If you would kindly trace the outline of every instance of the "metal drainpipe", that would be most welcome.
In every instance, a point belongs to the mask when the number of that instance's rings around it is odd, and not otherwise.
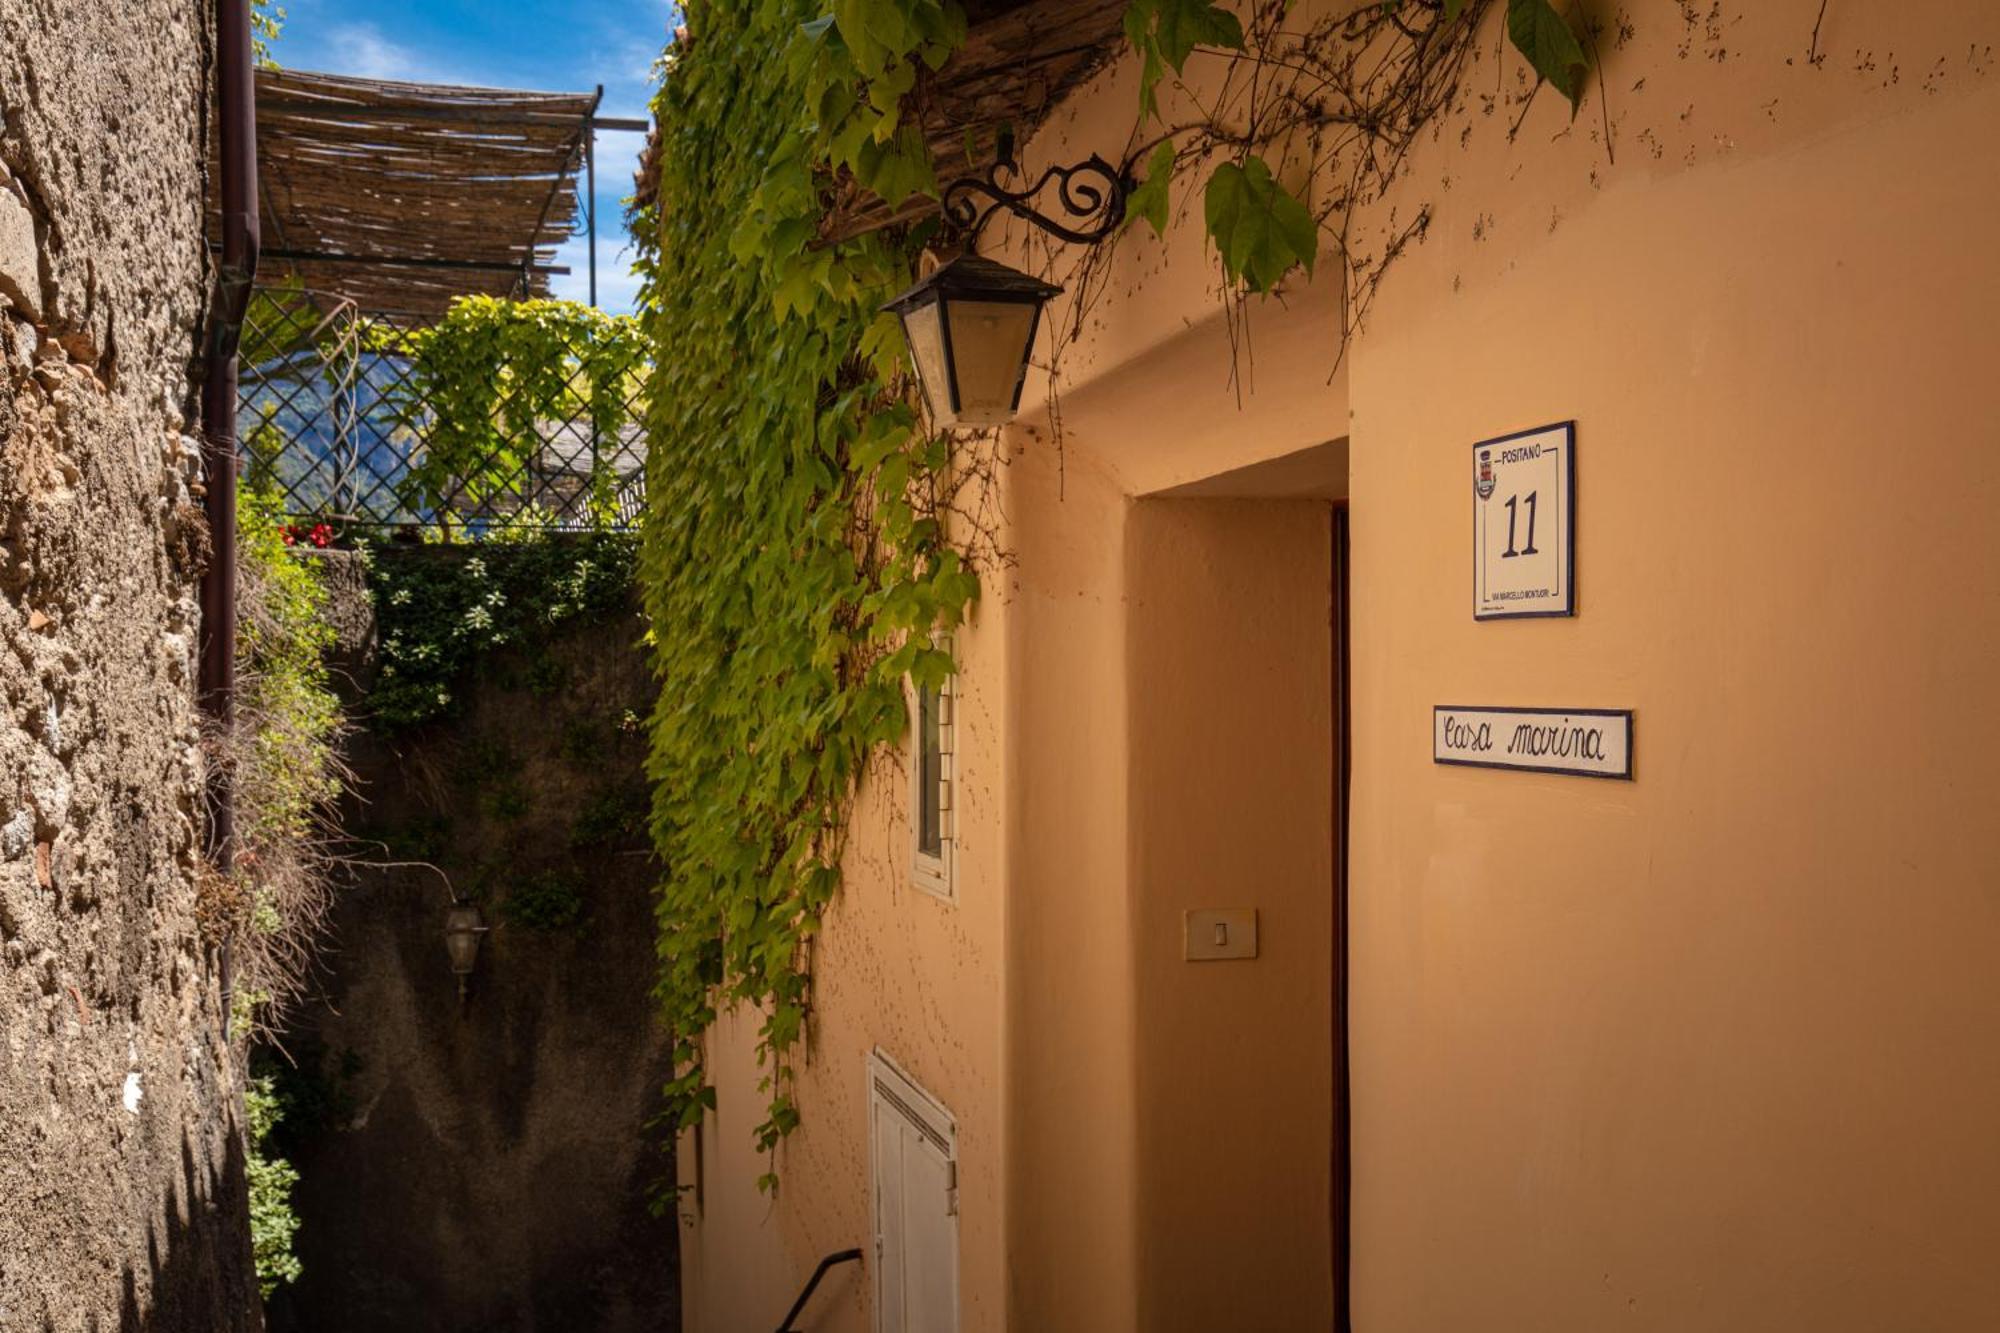
[[[235,697],[237,408],[239,339],[258,259],[259,233],[251,0],[217,0],[216,21],[219,152],[222,245],[208,313],[203,398],[205,512],[213,550],[199,590],[202,611],[198,692],[200,704],[224,735],[233,722]],[[219,770],[212,776],[208,854],[221,869],[230,869],[235,854],[234,801],[229,774]],[[226,945],[221,960],[225,1032],[228,1021],[231,964]]]

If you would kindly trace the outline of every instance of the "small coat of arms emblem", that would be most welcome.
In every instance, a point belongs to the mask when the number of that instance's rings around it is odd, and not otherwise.
[[[1479,453],[1475,489],[1479,499],[1484,500],[1490,499],[1496,488],[1497,482],[1493,469],[1490,450],[1481,449]]]

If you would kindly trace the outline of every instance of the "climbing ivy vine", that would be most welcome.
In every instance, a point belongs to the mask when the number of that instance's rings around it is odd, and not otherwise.
[[[922,70],[937,68],[964,34],[963,11],[939,0],[841,0],[828,15],[808,0],[696,1],[685,7],[690,39],[672,50],[655,108],[662,130],[658,199],[642,222],[646,321],[656,349],[641,577],[661,693],[652,720],[653,835],[665,869],[658,905],[661,1003],[676,1040],[677,1076],[666,1090],[672,1122],[690,1126],[713,1101],[701,1043],[720,1006],[743,1003],[758,1013],[767,1105],[757,1142],[769,1151],[798,1123],[791,1070],[810,1004],[809,949],[838,885],[849,810],[870,751],[904,733],[904,680],[941,681],[952,666],[927,631],[956,624],[978,592],[976,576],[951,512],[968,470],[946,440],[923,433],[907,398],[899,330],[878,308],[910,279],[922,229],[813,246],[831,181],[849,179],[894,201],[935,187],[928,151],[904,101]]]
[[[979,525],[962,489],[984,475],[973,444],[927,433],[912,408],[899,330],[878,308],[908,280],[933,223],[832,240],[826,222],[838,202],[866,190],[894,207],[939,189],[915,106],[967,32],[957,0],[690,0],[656,100],[658,187],[639,220],[646,331],[655,352],[649,411],[648,508],[640,572],[661,694],[651,720],[652,833],[665,870],[658,900],[659,998],[678,1045],[667,1117],[689,1127],[713,1104],[702,1040],[722,1008],[742,1004],[756,1015],[767,1105],[756,1140],[769,1153],[800,1120],[791,1076],[811,1006],[810,949],[839,884],[849,813],[871,752],[905,732],[905,681],[938,682],[954,668],[930,636],[961,621],[978,592]],[[1194,119],[1164,120],[1163,84],[1200,51],[1264,68],[1290,34],[1282,2],[1231,7],[1208,0],[1132,0],[1124,32],[1142,62],[1140,118],[1154,129],[1129,166],[1148,165],[1130,214],[1166,229],[1177,180],[1204,163],[1203,221],[1228,281],[1240,291],[1269,292],[1293,268],[1314,269],[1329,222],[1288,188],[1265,153],[1279,135],[1335,120],[1333,94],[1271,111],[1269,91]],[[1361,52],[1379,39],[1399,46],[1403,80],[1373,94],[1405,101],[1384,111],[1390,130],[1406,138],[1448,100],[1470,34],[1493,0],[1393,0],[1315,29],[1331,77],[1354,82]],[[1575,103],[1584,67],[1574,33],[1546,0],[1507,0],[1510,34],[1535,71]]]

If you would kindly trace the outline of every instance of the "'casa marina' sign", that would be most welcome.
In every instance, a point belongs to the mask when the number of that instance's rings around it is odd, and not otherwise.
[[[1574,422],[1567,422],[1484,441],[1473,446],[1473,492],[1474,616],[1480,620],[1574,615]]]
[[[1434,763],[1508,769],[1616,779],[1631,779],[1633,714],[1628,710],[1437,706],[1434,710]]]

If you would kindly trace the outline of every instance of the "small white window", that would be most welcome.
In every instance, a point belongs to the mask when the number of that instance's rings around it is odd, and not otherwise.
[[[911,819],[913,834],[912,880],[919,889],[950,901],[955,895],[954,872],[955,851],[954,686],[950,679],[938,687],[911,685],[913,743],[910,768],[913,775]],[[949,652],[950,641],[940,640],[938,646]]]
[[[954,1333],[957,1329],[957,1172],[954,1117],[878,1049],[869,1059],[871,1168],[875,1241],[875,1333]]]

